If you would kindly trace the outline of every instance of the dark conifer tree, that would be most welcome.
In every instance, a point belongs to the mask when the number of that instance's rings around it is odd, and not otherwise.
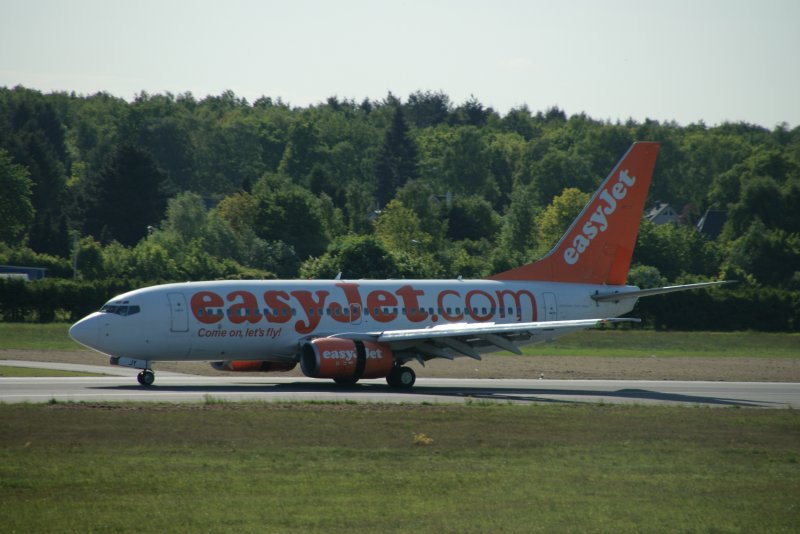
[[[156,225],[163,217],[166,204],[166,200],[163,188],[166,176],[155,164],[149,154],[129,145],[122,145],[118,149],[108,165],[103,169],[88,191],[85,229],[90,234],[103,241],[114,239],[127,246],[134,245],[147,234],[147,227]]]
[[[393,198],[398,188],[402,187],[406,182],[417,177],[418,171],[418,156],[417,147],[409,132],[409,128],[406,122],[400,105],[396,105],[391,124],[385,135],[383,144],[379,150],[376,163],[377,193],[379,205],[383,207]]]

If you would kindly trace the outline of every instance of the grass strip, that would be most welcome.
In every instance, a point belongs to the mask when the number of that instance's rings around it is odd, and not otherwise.
[[[68,331],[71,324],[65,323],[45,323],[41,324],[29,323],[0,323],[0,349],[56,350],[78,350],[84,348],[69,338]]]
[[[181,405],[69,404],[0,406],[0,509],[6,531],[92,531],[339,532],[362,531],[400,532],[707,531],[795,532],[800,513],[800,415],[790,410],[765,410],[603,406],[435,406],[324,404],[237,404],[213,403]]]
[[[93,377],[108,376],[100,374],[84,372],[53,369],[47,369],[24,367],[19,367],[0,365],[0,377]]]
[[[730,332],[665,332],[636,329],[600,329],[579,332],[565,336],[551,343],[522,347],[525,355],[554,356],[568,355],[573,356],[635,357],[688,357],[692,356],[713,357],[733,357],[800,358],[800,333]]]

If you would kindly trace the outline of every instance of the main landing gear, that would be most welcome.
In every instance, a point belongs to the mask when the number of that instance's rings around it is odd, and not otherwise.
[[[145,369],[138,374],[137,377],[138,382],[143,386],[148,387],[153,385],[155,379],[155,376],[153,371],[149,369]]]
[[[388,376],[386,378],[388,385],[393,388],[404,389],[409,389],[413,387],[416,379],[416,375],[413,369],[409,367],[396,365],[392,369]]]

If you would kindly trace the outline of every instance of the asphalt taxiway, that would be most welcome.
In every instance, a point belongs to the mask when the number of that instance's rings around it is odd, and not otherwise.
[[[138,385],[135,379],[136,370],[116,368],[121,376],[85,377],[28,377],[0,378],[0,403],[85,402],[171,402],[252,401],[273,402],[306,401],[409,403],[456,403],[472,401],[526,403],[598,403],[687,405],[721,407],[800,408],[800,383],[750,382],[651,381],[496,379],[457,379],[419,378],[413,389],[407,391],[388,388],[384,380],[364,380],[351,387],[338,387],[332,381],[290,377],[224,375],[217,377],[194,376],[175,373],[156,372],[156,385],[148,388]],[[108,368],[89,369],[85,366],[59,364],[63,368],[110,372]]]

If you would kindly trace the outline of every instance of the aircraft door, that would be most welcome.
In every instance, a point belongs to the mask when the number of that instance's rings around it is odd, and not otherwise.
[[[170,332],[188,332],[188,313],[185,296],[181,293],[169,293],[168,296],[170,307]]]
[[[543,293],[544,300],[545,312],[545,321],[552,321],[557,320],[558,316],[558,310],[556,297],[554,293]]]

